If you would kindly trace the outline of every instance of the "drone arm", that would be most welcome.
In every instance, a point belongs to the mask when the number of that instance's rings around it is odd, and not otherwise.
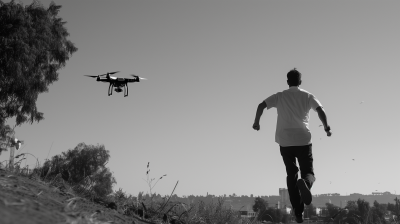
[[[140,82],[140,79],[138,78],[131,79],[129,78],[124,79],[128,82]]]

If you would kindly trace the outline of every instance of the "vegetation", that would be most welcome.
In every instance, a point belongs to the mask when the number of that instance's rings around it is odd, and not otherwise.
[[[346,208],[349,212],[343,212],[344,210],[330,203],[326,203],[326,208],[321,212],[326,213],[326,217],[325,221],[328,221],[332,216],[335,220],[331,220],[331,223],[343,223],[344,221],[351,224],[373,224],[378,223],[382,224],[387,223],[398,222],[399,214],[399,209],[398,205],[399,201],[396,197],[395,204],[387,203],[389,204],[379,204],[376,200],[371,207],[369,203],[363,199],[359,199],[356,201],[348,201]]]
[[[6,119],[15,117],[17,125],[27,122],[38,122],[44,118],[43,113],[39,112],[36,106],[36,102],[39,93],[47,92],[49,85],[58,80],[58,70],[65,66],[66,62],[69,58],[77,49],[72,42],[67,39],[69,35],[65,26],[65,22],[58,15],[61,7],[52,2],[48,8],[43,7],[38,1],[33,1],[30,5],[24,6],[20,3],[17,3],[13,0],[6,4],[0,0],[0,127],[3,133],[5,127],[11,129],[5,125]]]
[[[4,151],[8,151],[8,147],[10,146],[11,140],[11,139],[14,135],[14,129],[12,129],[9,125],[5,125],[1,123],[0,124],[0,156],[3,150]]]
[[[239,212],[225,205],[224,197],[212,198],[209,196],[207,202],[201,200],[196,202],[190,201],[187,197],[185,202],[174,193],[175,187],[172,191],[170,195],[163,196],[153,193],[146,195],[142,192],[135,196],[126,194],[122,189],[115,191],[111,190],[116,181],[112,174],[106,165],[110,157],[109,151],[105,149],[104,145],[88,145],[84,143],[79,143],[75,148],[54,156],[49,160],[45,161],[43,165],[35,167],[32,172],[28,172],[27,167],[21,168],[17,162],[13,170],[14,175],[27,176],[56,189],[64,195],[70,195],[70,199],[68,199],[67,211],[73,211],[71,204],[78,203],[78,198],[84,198],[109,208],[116,209],[119,213],[129,217],[136,217],[138,220],[143,219],[153,223],[185,223],[189,224],[212,223],[233,223],[231,224],[257,223],[255,220],[242,219]],[[155,178],[150,178],[150,167],[148,162],[146,173],[146,181],[148,185],[151,193],[159,180],[167,175],[163,175],[154,183]],[[86,216],[78,222],[80,223],[92,223],[90,216]],[[29,153],[23,153],[16,156],[21,162]],[[77,222],[75,218],[71,222]]]
[[[257,212],[257,220],[260,221],[268,221],[277,223],[281,222],[282,223],[289,223],[291,219],[291,215],[280,209],[272,207],[268,207],[268,202],[265,200],[259,197],[257,197],[253,206],[253,211]]]
[[[67,210],[72,211],[73,203],[77,204],[77,198],[83,198],[112,209],[117,210],[119,214],[139,220],[146,220],[152,223],[212,224],[217,223],[243,224],[258,223],[265,221],[276,223],[289,223],[292,219],[292,214],[287,214],[285,210],[269,207],[268,201],[260,197],[254,197],[253,209],[257,214],[255,219],[242,218],[240,212],[227,205],[224,197],[217,197],[210,195],[203,197],[191,196],[180,198],[174,193],[175,187],[170,195],[162,196],[153,192],[156,185],[166,174],[157,179],[150,176],[150,163],[147,164],[145,181],[148,185],[150,194],[141,192],[137,195],[129,195],[121,189],[114,192],[112,188],[116,181],[111,172],[106,166],[110,158],[109,151],[105,149],[104,145],[88,145],[80,142],[76,147],[53,157],[34,169],[32,173],[28,173],[27,169],[19,167],[18,161],[13,171],[15,175],[28,176],[57,189],[70,197]],[[333,223],[366,224],[378,223],[382,224],[397,220],[399,216],[399,209],[400,201],[396,198],[395,203],[381,204],[375,201],[372,206],[364,200],[348,201],[347,206],[348,212],[330,203],[326,203],[321,215],[316,213],[316,208],[311,204],[305,207],[304,217],[314,221],[318,220]],[[79,223],[94,223],[88,215]],[[23,153],[16,156],[20,161],[29,154]]]
[[[101,198],[113,192],[112,187],[116,181],[109,169],[105,167],[110,157],[109,151],[105,149],[104,145],[87,145],[84,143],[79,143],[75,148],[64,152],[60,155],[53,156],[51,160],[47,160],[40,169],[36,169],[42,179],[53,179],[58,175],[74,187],[74,190],[82,193],[94,198]]]
[[[304,218],[309,219],[312,221],[316,221],[334,223],[364,224],[381,224],[394,222],[398,223],[398,220],[400,212],[400,200],[396,198],[395,200],[395,204],[387,203],[389,204],[379,204],[376,200],[371,207],[369,203],[363,199],[359,199],[356,201],[348,201],[346,207],[342,208],[330,203],[326,203],[326,207],[322,208],[321,214],[316,214],[316,208],[311,204],[305,207],[304,214]],[[271,207],[268,207],[268,202],[260,197],[256,197],[254,202],[253,211],[257,212],[257,220],[262,221],[271,221],[277,223],[281,222],[284,223],[288,223],[291,217],[290,214],[285,214],[285,211]]]
[[[291,215],[280,209],[269,207],[268,202],[260,197],[255,197],[253,209],[258,214],[254,220],[242,218],[239,212],[225,205],[225,198],[208,196],[202,200],[195,202],[190,196],[184,200],[180,200],[174,193],[174,187],[170,195],[163,196],[152,193],[157,184],[166,174],[156,179],[150,177],[150,163],[147,164],[146,179],[150,194],[144,195],[142,191],[136,196],[126,194],[122,189],[113,192],[113,185],[117,182],[111,172],[106,166],[110,158],[109,151],[105,149],[104,145],[88,145],[80,142],[75,148],[54,156],[41,165],[37,161],[37,165],[31,174],[27,168],[20,167],[21,161],[30,153],[25,153],[15,156],[20,159],[14,165],[13,174],[6,178],[12,178],[19,175],[28,176],[57,190],[53,191],[70,197],[65,210],[72,211],[78,200],[85,198],[115,210],[124,215],[148,220],[155,223],[220,224],[233,224],[256,223],[262,221],[271,221],[275,223],[289,223]],[[47,9],[37,1],[25,6],[12,0],[8,4],[0,0],[0,153],[8,149],[11,139],[15,134],[13,128],[6,124],[7,119],[15,118],[15,126],[28,122],[41,121],[45,116],[37,110],[36,102],[39,94],[48,91],[48,86],[58,80],[58,71],[65,66],[66,62],[77,49],[72,42],[67,39],[69,35],[65,26],[66,22],[58,16],[61,6],[52,2]],[[364,200],[349,201],[347,205],[348,213],[333,204],[327,203],[323,212],[331,223],[347,222],[353,224],[387,223],[387,214],[391,215],[388,221],[397,221],[400,215],[400,201],[396,198],[394,204],[380,204],[375,201],[372,206]],[[318,220],[315,208],[312,204],[305,208],[305,218]],[[80,220],[67,218],[67,222],[74,223],[100,223],[93,219],[93,215]],[[5,206],[21,205],[25,202],[8,202],[4,199]],[[38,198],[43,192],[33,194],[34,198]]]

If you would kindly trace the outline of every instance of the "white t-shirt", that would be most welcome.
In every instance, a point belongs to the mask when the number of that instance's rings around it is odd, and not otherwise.
[[[317,107],[322,107],[321,103],[317,99],[314,95],[298,87],[293,87],[293,86],[288,89],[270,96],[265,101],[268,109],[276,106],[278,115],[275,136],[275,140],[281,147],[307,145],[311,144],[311,133],[309,129],[309,122],[310,116],[309,112],[311,107],[315,112]]]

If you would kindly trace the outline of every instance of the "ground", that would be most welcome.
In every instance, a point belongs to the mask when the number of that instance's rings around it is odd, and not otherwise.
[[[67,192],[36,179],[31,179],[24,176],[17,176],[0,168],[0,224],[59,224],[65,223],[70,224],[89,224],[118,223],[140,224],[149,222],[142,221],[136,218],[123,215],[117,211],[83,198],[77,196],[71,192]]]

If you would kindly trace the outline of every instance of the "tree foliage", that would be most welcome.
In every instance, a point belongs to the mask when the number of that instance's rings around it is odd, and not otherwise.
[[[328,212],[329,215],[327,216],[332,217],[338,212],[340,208],[337,206],[331,203],[326,203],[326,208]]]
[[[358,199],[356,203],[357,203],[358,207],[359,216],[365,221],[367,221],[369,217],[370,213],[369,214],[370,210],[370,207],[369,202],[364,200],[365,199]]]
[[[273,222],[279,223],[280,222],[281,222],[284,217],[284,216],[283,212],[279,209],[270,207],[270,208],[267,209],[266,214],[270,216],[271,218],[272,216]],[[266,218],[266,216],[264,220],[270,220],[270,218]]]
[[[386,223],[385,216],[390,209],[391,208],[390,203],[386,204],[380,204],[375,200],[372,207],[370,206],[368,202],[363,199],[359,199],[356,201],[348,201],[346,207],[349,211],[345,218],[346,218],[346,222],[353,224],[365,223],[367,224],[371,223],[376,223],[380,224]]]
[[[10,146],[11,140],[11,139],[14,135],[14,129],[12,129],[9,125],[5,125],[0,123],[0,156],[2,152],[3,151],[7,151],[9,146]]]
[[[253,211],[257,213],[258,212],[257,220],[264,220],[266,213],[266,211],[268,207],[268,202],[262,198],[260,197],[256,197],[254,201],[253,210]]]
[[[41,5],[39,1],[34,1],[27,6],[17,3],[13,0],[6,4],[0,0],[0,123],[3,128],[6,120],[9,118],[16,117],[16,126],[26,122],[38,122],[44,118],[42,113],[37,110],[36,103],[39,93],[47,92],[49,85],[58,80],[58,70],[65,66],[66,62],[69,58],[77,49],[72,42],[67,39],[69,35],[65,26],[66,22],[58,16],[61,6],[52,2],[47,9]]]
[[[254,212],[259,212],[259,213],[263,212],[267,209],[268,205],[268,202],[262,198],[260,197],[256,197],[254,202],[253,209]]]
[[[262,221],[270,221],[276,223],[282,222],[283,223],[288,223],[290,220],[290,215],[280,209],[275,208],[271,207],[268,207],[268,202],[264,199],[260,197],[256,197],[254,201],[253,210],[254,212],[258,212],[257,220]]]
[[[372,223],[385,223],[385,219],[384,218],[386,211],[387,205],[383,204],[380,204],[375,200],[371,209],[371,219]]]
[[[86,185],[86,188],[95,193],[96,195],[101,197],[112,193],[112,186],[116,181],[109,169],[105,167],[110,157],[109,151],[105,149],[104,145],[87,145],[84,143],[79,143],[74,149],[70,149],[66,152],[64,152],[60,155],[53,156],[52,159],[45,162],[42,168],[41,177],[46,178],[52,178],[59,174],[61,174],[65,180],[65,176],[68,176],[68,182],[74,185],[80,184],[81,185]]]

